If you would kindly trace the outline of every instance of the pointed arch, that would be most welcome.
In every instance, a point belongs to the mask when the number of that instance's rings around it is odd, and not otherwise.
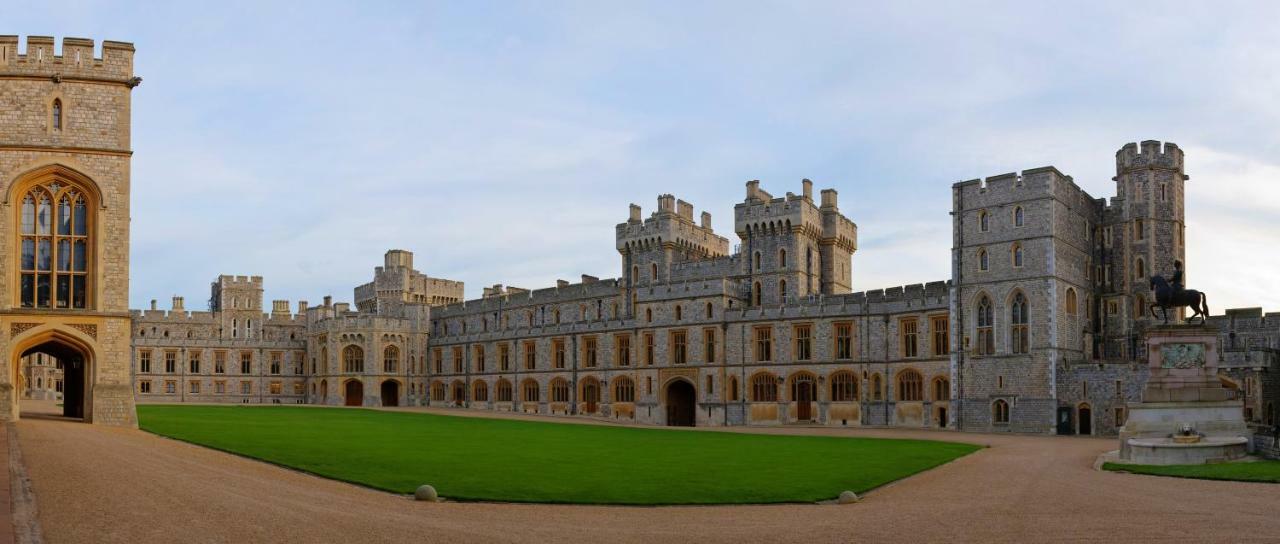
[[[991,298],[986,292],[979,292],[975,300],[975,310],[974,320],[977,340],[974,348],[977,355],[989,355],[994,353],[994,306]]]
[[[1027,353],[1029,349],[1029,305],[1026,295],[1020,290],[1014,290],[1009,299],[1010,349],[1011,353]]]

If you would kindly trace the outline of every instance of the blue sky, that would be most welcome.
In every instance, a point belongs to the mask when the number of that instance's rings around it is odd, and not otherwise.
[[[1280,4],[1228,2],[984,3],[724,2],[174,3],[20,2],[8,4],[0,33],[120,40],[137,44],[136,70],[146,81],[133,94],[132,306],[177,294],[201,302],[218,273],[264,275],[268,299],[349,300],[353,286],[368,280],[388,247],[413,250],[420,271],[466,282],[468,298],[494,282],[536,289],[585,274],[614,278],[620,272],[612,231],[634,201],[650,213],[659,193],[672,193],[713,214],[716,230],[732,239],[732,205],[742,199],[744,181],[758,178],[771,193],[798,192],[801,177],[840,191],[841,209],[859,225],[860,247],[852,263],[856,290],[944,279],[948,276],[950,185],[956,181],[1053,164],[1097,198],[1114,194],[1114,152],[1127,141],[1174,140],[1188,152],[1188,281],[1208,292],[1212,310],[1252,305],[1280,311],[1280,225],[1280,34],[1273,29]]]

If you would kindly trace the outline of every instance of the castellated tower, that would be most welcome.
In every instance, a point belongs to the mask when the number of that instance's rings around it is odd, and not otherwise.
[[[217,280],[211,284],[211,295],[209,306],[211,312],[218,312],[221,318],[220,329],[220,338],[229,339],[251,339],[260,337],[263,323],[263,281],[261,276],[244,276],[220,275]]]
[[[133,74],[134,46],[121,42],[103,41],[100,56],[95,56],[93,40],[65,38],[59,55],[53,38],[29,36],[21,53],[17,36],[0,36],[0,216],[0,267],[9,272],[0,276],[0,329],[6,332],[0,344],[7,370],[0,378],[0,419],[11,420],[18,418],[17,394],[22,384],[14,366],[22,356],[42,352],[66,363],[64,414],[96,423],[134,426],[135,417],[130,378],[129,256],[130,126],[132,90],[142,81]]]
[[[631,204],[629,220],[616,226],[616,247],[622,258],[623,289],[630,291],[627,298],[630,313],[635,288],[654,285],[668,281],[672,265],[681,263],[726,256],[729,252],[728,240],[714,233],[711,224],[711,214],[704,211],[696,224],[693,215],[693,205],[668,194],[658,196],[658,210],[643,220],[641,206]]]
[[[1152,321],[1148,307],[1153,302],[1149,281],[1150,276],[1158,274],[1168,277],[1174,272],[1174,261],[1182,262],[1186,271],[1185,251],[1184,188],[1186,180],[1183,151],[1174,143],[1149,140],[1140,144],[1129,143],[1116,152],[1116,195],[1102,212],[1101,236],[1103,243],[1100,259],[1103,280],[1101,298],[1106,301],[1102,312],[1107,316],[1104,335],[1109,339],[1104,348],[1105,356],[1130,358],[1137,354],[1137,339],[1141,329]]]
[[[745,280],[749,303],[753,305],[771,305],[819,294],[840,294],[850,292],[852,254],[856,251],[857,227],[852,221],[840,214],[837,204],[837,192],[833,189],[821,190],[821,205],[816,205],[812,197],[812,182],[806,178],[802,183],[802,193],[798,195],[788,192],[785,197],[776,198],[761,188],[756,180],[746,182],[746,199],[735,206],[735,229],[741,240],[742,259],[738,272]]]

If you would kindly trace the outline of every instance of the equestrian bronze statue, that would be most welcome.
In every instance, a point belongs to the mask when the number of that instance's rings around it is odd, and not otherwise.
[[[1153,318],[1158,318],[1154,310],[1158,307],[1162,309],[1164,324],[1168,324],[1168,308],[1190,307],[1195,313],[1188,318],[1188,322],[1198,316],[1202,319],[1200,324],[1204,323],[1209,313],[1205,294],[1196,290],[1184,289],[1182,285],[1182,271],[1180,262],[1175,262],[1175,272],[1170,281],[1159,275],[1151,276],[1150,285],[1156,295],[1154,303],[1150,305],[1150,313]]]

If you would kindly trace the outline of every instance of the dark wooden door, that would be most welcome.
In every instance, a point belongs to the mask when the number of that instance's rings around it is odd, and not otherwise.
[[[594,383],[588,383],[584,385],[583,392],[585,407],[585,413],[594,414],[597,410],[597,405],[599,398],[599,393],[598,386]]]
[[[382,405],[393,407],[399,405],[399,384],[392,380],[387,380],[382,383],[381,389]]]
[[[351,380],[345,383],[345,406],[362,406],[363,402],[363,383],[357,380]]]
[[[1057,434],[1062,435],[1069,435],[1073,434],[1072,408],[1066,407],[1059,407],[1057,414]]]
[[[797,384],[796,390],[797,418],[798,421],[809,421],[813,419],[812,414],[813,386],[811,382],[804,381]]]

